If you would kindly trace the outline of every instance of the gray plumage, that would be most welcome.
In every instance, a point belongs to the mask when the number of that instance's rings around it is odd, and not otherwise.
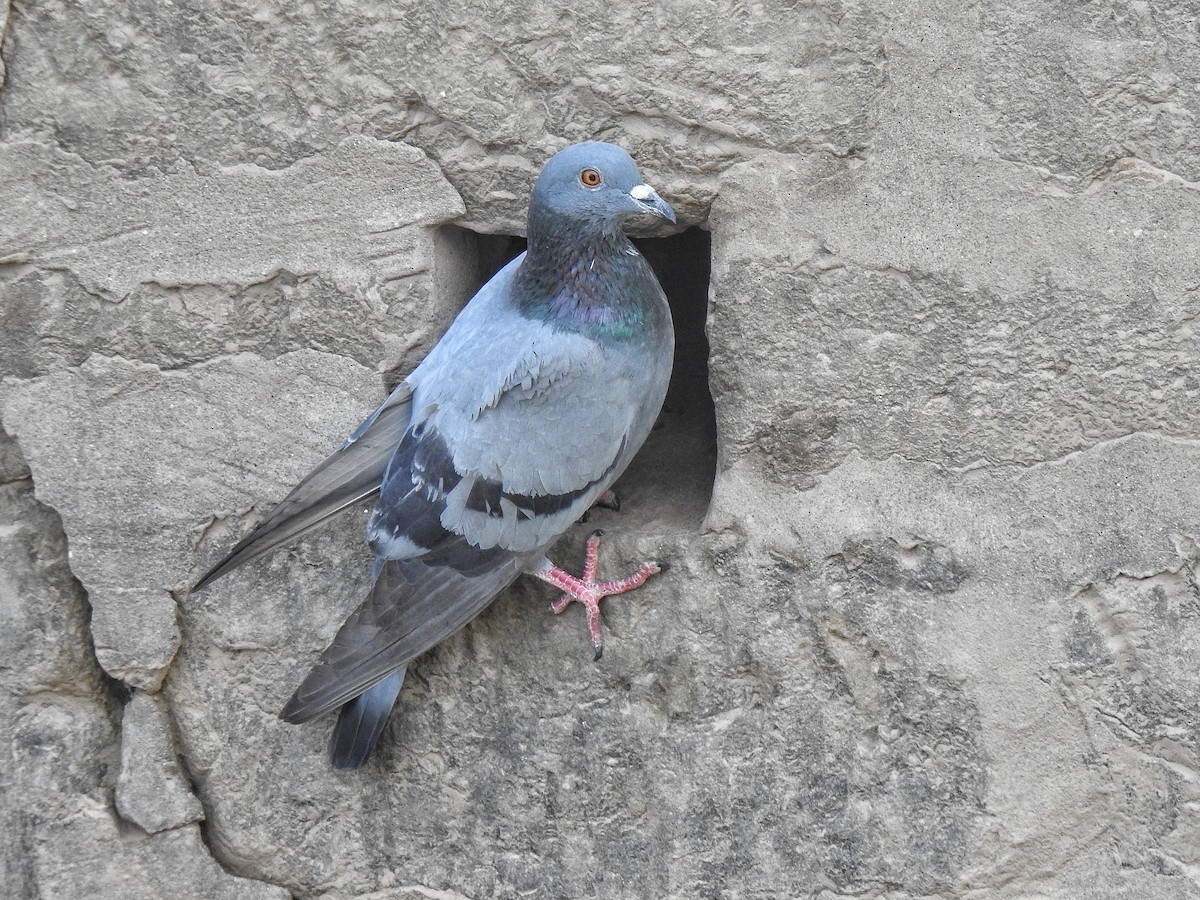
[[[650,214],[675,221],[672,209],[644,184],[629,154],[611,144],[592,142],[567,147],[546,163],[530,200],[527,252],[508,264],[478,292],[427,357],[336,453],[311,472],[269,516],[196,584],[201,587],[243,563],[303,533],[354,502],[379,493],[367,534],[376,557],[374,585],[364,604],[351,615],[280,714],[289,722],[301,722],[343,706],[332,742],[334,764],[348,769],[364,764],[387,719],[409,661],[470,621],[521,573],[547,568],[546,550],[617,480],[645,439],[662,405],[672,365],[673,334],[667,302],[650,268],[621,230],[628,217]]]

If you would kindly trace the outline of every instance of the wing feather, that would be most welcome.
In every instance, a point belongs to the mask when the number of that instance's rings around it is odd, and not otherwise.
[[[402,382],[391,394],[356,430],[341,448],[321,463],[298,484],[289,495],[269,512],[265,520],[231,549],[229,553],[198,580],[192,590],[198,590],[243,564],[303,534],[339,512],[379,491],[385,470],[410,422],[412,387]]]

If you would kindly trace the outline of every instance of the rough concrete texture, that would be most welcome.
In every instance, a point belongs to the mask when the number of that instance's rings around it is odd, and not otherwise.
[[[169,720],[157,699],[147,693],[137,692],[126,705],[121,724],[121,769],[115,792],[116,807],[121,816],[153,834],[201,820],[203,815],[202,807],[182,775],[171,735]]]
[[[1200,32],[1189,0],[827,2],[574,4],[571,8],[463,3],[48,3],[0,6],[0,402],[0,649],[5,897],[602,898],[1189,898],[1200,896],[1200,180]],[[673,561],[671,573],[607,607],[605,660],[591,664],[579,610],[551,617],[542,585],[521,582],[459,635],[417,661],[376,760],[355,775],[332,771],[324,757],[330,719],[288,727],[275,714],[366,586],[362,511],[191,596],[184,588],[342,436],[427,349],[486,268],[486,242],[442,225],[516,234],[537,166],[564,143],[593,136],[623,143],[688,224],[711,230],[710,371],[716,439],[704,417],[703,369],[682,373],[659,429],[622,483],[622,512],[597,511],[554,555],[574,565],[587,528],[605,527],[604,571],[653,555]],[[695,239],[659,251],[694,263]]]

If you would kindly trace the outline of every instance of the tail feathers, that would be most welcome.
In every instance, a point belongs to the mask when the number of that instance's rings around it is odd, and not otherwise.
[[[331,740],[330,747],[333,766],[339,769],[358,769],[366,763],[385,726],[402,686],[406,669],[403,666],[342,706]]]
[[[474,576],[466,576],[448,567],[429,567],[420,560],[383,560],[370,595],[345,623],[279,714],[286,722],[301,723],[352,701],[374,684],[459,629],[476,616],[537,557],[533,554],[519,555],[506,551],[490,570]]]

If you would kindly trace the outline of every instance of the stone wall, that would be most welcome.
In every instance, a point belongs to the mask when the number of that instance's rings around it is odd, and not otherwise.
[[[21,0],[0,6],[0,615],[1,812],[5,897],[470,898],[1192,898],[1200,894],[1200,25],[1189,0],[644,3],[352,2],[335,4]],[[671,281],[686,352],[663,422],[621,485],[622,512],[597,511],[555,554],[573,566],[587,528],[606,527],[605,568],[661,555],[672,572],[606,607],[607,653],[593,665],[579,612],[549,616],[544,586],[521,582],[466,629],[417,661],[376,760],[357,774],[332,771],[324,754],[330,721],[290,727],[275,714],[367,584],[362,511],[191,596],[185,589],[412,367],[523,227],[524,202],[541,161],[567,143],[591,137],[622,143],[693,231],[649,245]]]

